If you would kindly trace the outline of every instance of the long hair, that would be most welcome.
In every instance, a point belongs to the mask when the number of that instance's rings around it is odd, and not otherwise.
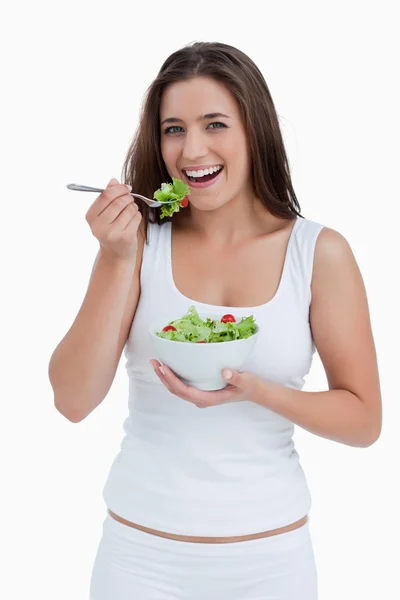
[[[230,45],[214,42],[195,42],[174,52],[166,59],[157,76],[147,90],[142,106],[138,128],[126,156],[123,167],[122,182],[132,185],[133,190],[153,199],[153,192],[160,187],[162,182],[169,182],[170,178],[162,157],[160,139],[160,107],[163,91],[171,83],[189,80],[197,76],[205,76],[210,77],[223,84],[231,93],[238,103],[241,116],[248,137],[251,156],[251,173],[252,183],[256,194],[271,214],[286,219],[293,219],[296,215],[301,217],[299,204],[292,185],[289,165],[275,107],[269,89],[261,72],[252,60],[243,52]],[[162,224],[172,218],[160,219],[157,208],[153,209],[141,201],[136,200],[144,221],[147,242],[148,222]]]

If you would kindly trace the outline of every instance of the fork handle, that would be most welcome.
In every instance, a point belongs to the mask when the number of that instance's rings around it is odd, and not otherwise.
[[[71,190],[79,191],[96,192],[103,192],[104,189],[87,186],[82,185],[78,184],[67,184],[67,188]],[[153,199],[148,198],[139,194],[134,193],[130,192],[130,195],[134,197],[142,200],[148,205],[152,208],[156,208],[161,206],[163,204]],[[165,202],[166,205],[172,202]]]
[[[99,192],[101,192],[105,191],[104,189],[87,186],[78,184],[68,184],[66,188],[77,191]],[[146,197],[139,194],[134,193],[130,192],[131,195],[135,197],[139,198],[145,201],[151,200]]]
[[[66,187],[69,189],[77,191],[81,191],[98,192],[102,192],[105,190],[104,189],[87,186],[82,185],[78,184],[68,184]]]

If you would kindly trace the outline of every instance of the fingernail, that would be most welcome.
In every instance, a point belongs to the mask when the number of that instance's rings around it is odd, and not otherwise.
[[[160,367],[160,372],[165,376],[166,375],[164,367]]]
[[[226,379],[231,379],[232,377],[232,371],[228,370],[225,370],[223,374],[223,377]]]
[[[130,192],[132,191],[132,186],[127,184],[127,186]]]
[[[149,362],[150,366],[152,367],[155,372],[156,368],[154,364],[150,361]]]

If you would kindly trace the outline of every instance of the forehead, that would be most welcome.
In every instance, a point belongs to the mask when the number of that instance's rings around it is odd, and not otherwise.
[[[223,112],[233,117],[239,114],[239,111],[236,100],[229,90],[221,83],[209,77],[196,77],[186,81],[175,82],[167,86],[163,93],[160,108],[160,119],[171,117],[175,117],[183,119],[188,118],[196,118],[198,115],[216,112]]]

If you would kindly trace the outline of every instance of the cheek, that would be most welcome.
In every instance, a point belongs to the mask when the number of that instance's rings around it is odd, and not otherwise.
[[[165,163],[167,167],[171,167],[174,163],[177,155],[178,155],[179,151],[178,145],[171,140],[166,139],[162,137],[160,147],[162,156]]]
[[[228,178],[237,182],[248,178],[249,170],[249,165],[248,156],[240,152],[236,152],[231,147],[226,154],[227,174]]]
[[[236,136],[232,136],[229,140],[224,141],[223,145],[220,149],[222,156],[228,165],[234,168],[236,172],[247,170],[249,160],[249,153],[246,141],[241,134]]]

